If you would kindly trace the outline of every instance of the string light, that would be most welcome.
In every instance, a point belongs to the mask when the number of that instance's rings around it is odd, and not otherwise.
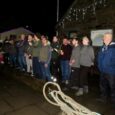
[[[85,17],[85,9],[83,9],[83,21]]]
[[[94,0],[93,3],[85,7],[81,8],[76,8],[75,6],[70,8],[70,9],[67,15],[61,22],[62,23],[58,25],[60,25],[64,28],[65,23],[64,25],[64,23],[68,21],[70,22],[73,21],[78,21],[83,19],[84,21],[86,16],[84,16],[90,13],[90,14],[93,13],[91,14],[96,15],[96,9],[97,7],[101,7],[102,8],[107,6],[107,0]],[[89,12],[90,9],[91,12]]]
[[[76,8],[76,22],[78,19],[78,10]]]
[[[93,6],[93,13],[95,16],[96,12],[96,8],[94,4]]]
[[[104,8],[106,5],[106,0],[104,0]]]

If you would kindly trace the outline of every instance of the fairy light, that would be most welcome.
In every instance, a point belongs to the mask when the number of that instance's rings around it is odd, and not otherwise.
[[[92,4],[89,5],[82,8],[76,8],[75,6],[70,8],[70,9],[66,17],[62,20],[61,24],[58,25],[60,25],[64,28],[65,23],[65,19],[67,23],[68,20],[68,22],[75,21],[79,21],[79,19],[82,20],[80,18],[83,18],[84,21],[86,16],[84,16],[90,13],[94,15],[96,15],[96,8],[99,7],[103,8],[103,7],[107,6],[107,0],[94,0]],[[90,9],[91,12],[89,12]],[[81,16],[82,14],[82,17]]]

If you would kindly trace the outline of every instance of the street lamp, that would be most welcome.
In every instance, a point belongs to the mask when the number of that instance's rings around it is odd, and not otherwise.
[[[27,24],[26,26],[27,30],[29,27]]]
[[[56,22],[58,23],[59,19],[59,0],[57,0],[57,18]],[[56,31],[56,35],[58,36],[58,31]]]
[[[57,0],[57,23],[59,20],[59,0]]]

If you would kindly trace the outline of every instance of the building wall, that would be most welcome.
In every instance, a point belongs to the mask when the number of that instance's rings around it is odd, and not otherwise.
[[[75,31],[81,34],[86,34],[90,35],[91,30],[104,29],[113,29],[114,36],[115,34],[114,29],[115,31],[115,0],[105,0],[105,3],[104,0],[95,0],[95,5],[97,1],[97,5],[93,6],[94,4],[94,0],[76,0],[76,3],[71,7],[63,18],[58,24],[57,27],[58,32],[59,30],[59,35],[64,35],[62,34],[68,35],[69,32]],[[77,16],[77,20],[76,18]]]

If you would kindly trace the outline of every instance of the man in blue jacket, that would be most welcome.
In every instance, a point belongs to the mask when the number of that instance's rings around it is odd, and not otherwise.
[[[115,42],[112,42],[113,40],[112,34],[110,33],[105,33],[104,36],[103,41],[104,43],[103,48],[102,46],[98,54],[98,67],[101,73],[100,82],[101,98],[104,102],[108,99],[108,96],[112,97],[111,98],[112,105],[114,108],[115,110]]]

